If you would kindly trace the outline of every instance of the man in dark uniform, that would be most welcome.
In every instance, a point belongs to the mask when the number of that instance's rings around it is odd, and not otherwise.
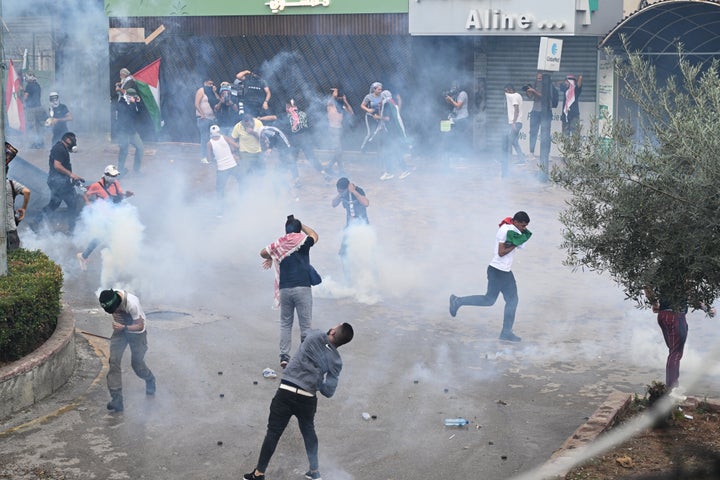
[[[58,142],[53,145],[49,157],[49,170],[47,182],[51,196],[49,203],[42,210],[38,222],[42,220],[46,215],[56,210],[63,201],[66,205],[69,213],[68,220],[69,231],[73,231],[76,221],[78,196],[73,185],[73,181],[84,182],[82,178],[72,172],[72,166],[69,153],[77,150],[77,143],[76,134],[67,131]]]
[[[144,144],[138,130],[138,124],[141,118],[144,107],[140,97],[134,88],[128,88],[117,104],[117,141],[119,146],[118,159],[118,168],[121,175],[128,174],[125,163],[129,150],[129,145],[132,144],[135,148],[133,168],[134,173],[141,174],[141,167],[144,154]]]
[[[47,117],[41,102],[41,88],[33,72],[29,70],[25,74],[26,82],[23,97],[26,119],[29,129],[31,141],[31,148],[43,148],[44,123]]]

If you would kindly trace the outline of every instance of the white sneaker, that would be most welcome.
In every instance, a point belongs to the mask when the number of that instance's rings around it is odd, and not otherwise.
[[[208,158],[204,157],[199,161],[203,164],[209,164]]]
[[[668,395],[671,400],[675,403],[679,403],[683,402],[687,400],[687,396],[685,394],[685,389],[679,386],[672,388]]]
[[[380,180],[388,180],[394,178],[394,175],[390,173],[385,172],[380,178]]]
[[[411,171],[407,170],[403,172],[399,175],[400,180],[401,179],[403,179],[407,177],[411,174]]]

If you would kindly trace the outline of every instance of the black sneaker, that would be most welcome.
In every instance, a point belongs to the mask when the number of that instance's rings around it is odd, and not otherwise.
[[[309,480],[322,480],[322,478],[319,472],[320,471],[309,471],[305,473],[305,478]]]
[[[459,307],[458,297],[452,294],[451,294],[449,298],[449,312],[452,317],[456,317],[457,311]]]
[[[501,333],[499,337],[500,340],[508,341],[513,342],[519,342],[521,341],[521,337],[517,336],[511,332],[507,333]]]
[[[146,396],[153,396],[155,395],[156,387],[156,382],[155,377],[152,378],[146,381]]]
[[[280,354],[280,365],[282,369],[285,369],[287,366],[289,362],[290,358],[290,356],[286,354],[282,354],[281,356]]]
[[[264,475],[255,475],[255,471],[254,470],[251,472],[243,475],[243,480],[262,480],[265,478]]]
[[[122,412],[124,408],[122,396],[115,393],[112,397],[111,401],[107,403],[107,409],[111,411]]]

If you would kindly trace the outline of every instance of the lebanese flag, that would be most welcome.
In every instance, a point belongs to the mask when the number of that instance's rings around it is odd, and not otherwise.
[[[24,132],[25,130],[25,122],[23,104],[21,100],[22,92],[22,85],[21,80],[14,67],[12,60],[10,60],[9,65],[5,95],[5,104],[9,127]]]
[[[135,80],[138,93],[143,101],[155,127],[156,132],[160,130],[163,124],[160,109],[159,73],[161,58],[149,64],[132,75]]]

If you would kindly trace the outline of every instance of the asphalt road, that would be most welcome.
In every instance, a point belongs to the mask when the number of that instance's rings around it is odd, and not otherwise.
[[[260,268],[259,250],[281,234],[286,214],[292,213],[318,231],[320,238],[311,259],[325,280],[315,291],[313,326],[324,329],[346,320],[355,326],[356,339],[340,349],[345,364],[336,397],[319,399],[316,426],[320,442],[320,467],[325,480],[445,478],[499,480],[530,472],[545,461],[613,389],[643,394],[646,384],[664,377],[665,346],[652,313],[637,308],[606,275],[573,271],[562,264],[560,211],[564,208],[564,191],[538,180],[534,165],[513,166],[510,178],[500,179],[498,162],[486,157],[444,164],[432,158],[414,158],[415,170],[407,179],[380,181],[381,168],[373,155],[348,155],[348,174],[369,195],[372,230],[357,242],[363,254],[353,286],[345,286],[337,254],[345,212],[330,207],[336,189],[302,161],[300,167],[302,186],[290,190],[282,179],[248,179],[239,192],[229,184],[231,201],[218,219],[214,167],[200,164],[196,145],[150,145],[142,176],[130,174],[120,182],[135,193],[126,217],[110,222],[115,231],[103,250],[92,254],[87,272],[80,272],[75,256],[88,241],[89,230],[78,229],[76,237],[57,232],[58,224],[36,234],[24,227],[20,234],[27,248],[43,248],[65,272],[64,302],[73,310],[80,334],[77,372],[65,388],[32,408],[0,422],[0,479],[237,479],[254,467],[263,437],[269,404],[279,381],[262,377],[264,367],[277,368],[278,312],[272,309],[272,274]],[[96,291],[109,286],[128,288],[139,296],[149,319],[149,351],[146,358],[158,381],[156,398],[145,398],[143,382],[133,375],[126,352],[124,370],[125,413],[108,414],[105,380],[109,317],[97,307]],[[503,301],[490,308],[461,308],[456,319],[448,315],[448,296],[485,293],[485,273],[499,220],[519,210],[528,211],[534,236],[513,264],[520,296],[515,332],[524,339],[518,344],[498,341]],[[716,397],[720,389],[714,360],[706,356],[718,338],[714,322],[693,312],[680,381],[692,372],[704,372],[691,393]],[[291,422],[267,470],[267,479],[301,479],[308,466],[296,422]],[[72,158],[75,171],[90,180],[101,177],[104,165],[115,162],[116,154],[108,144],[79,137],[81,151]],[[26,161],[44,171],[48,152],[20,150]],[[462,416],[471,422],[466,428],[446,428],[443,419]],[[363,411],[377,418],[364,421]]]

